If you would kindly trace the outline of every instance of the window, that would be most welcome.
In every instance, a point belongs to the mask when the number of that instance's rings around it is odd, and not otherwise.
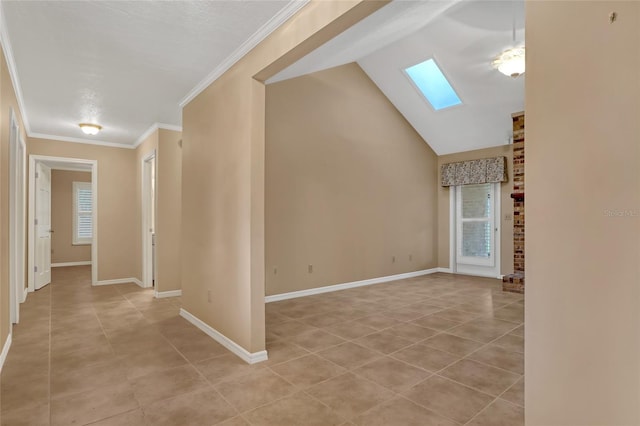
[[[419,90],[436,111],[449,107],[457,105],[462,103],[460,99],[436,63],[433,59],[430,59],[405,69],[405,71]]]
[[[73,238],[72,240],[74,245],[91,244],[93,235],[92,210],[92,186],[90,182],[73,182]]]

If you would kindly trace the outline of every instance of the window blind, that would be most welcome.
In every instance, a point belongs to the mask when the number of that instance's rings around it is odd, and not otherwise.
[[[93,233],[92,198],[92,191],[90,183],[82,182],[74,182],[74,237],[73,239],[75,244],[91,243]]]

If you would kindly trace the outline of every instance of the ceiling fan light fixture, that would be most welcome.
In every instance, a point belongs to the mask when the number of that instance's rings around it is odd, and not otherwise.
[[[525,73],[525,46],[509,49],[501,53],[492,63],[493,67],[505,75],[516,78]]]
[[[80,123],[79,126],[81,128],[82,132],[86,134],[87,135],[96,135],[102,128],[102,126],[96,124],[86,123]]]

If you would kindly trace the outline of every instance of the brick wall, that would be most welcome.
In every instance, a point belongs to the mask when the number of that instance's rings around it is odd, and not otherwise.
[[[513,126],[513,181],[514,213],[513,217],[514,223],[513,235],[514,241],[514,273],[503,278],[503,290],[513,292],[524,293],[525,237],[525,202],[524,198],[525,188],[525,122],[525,117],[524,112],[512,114]]]

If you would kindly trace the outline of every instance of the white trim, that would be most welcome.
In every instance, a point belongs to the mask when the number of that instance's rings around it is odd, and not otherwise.
[[[381,277],[345,283],[297,291],[267,296],[265,298],[265,303],[274,302],[284,300],[337,291],[353,288],[409,278],[432,274],[438,272],[438,268],[429,269]]]
[[[451,268],[438,267],[437,269],[436,267],[437,272],[442,273],[449,273],[449,274],[453,273],[451,269]]]
[[[9,241],[9,275],[10,297],[10,323],[19,323],[20,315],[20,305],[24,299],[24,294],[26,260],[24,254],[27,245],[26,232],[26,202],[27,196],[26,181],[27,165],[26,161],[27,155],[26,145],[20,131],[19,124],[14,109],[10,107],[10,138],[9,155],[10,159],[9,176],[9,220],[10,224]]]
[[[47,134],[37,133],[28,132],[28,136],[32,138],[44,139],[60,141],[64,142],[77,143],[109,147],[116,148],[133,149],[135,148],[132,144],[127,144],[111,142],[97,140],[64,136],[60,136]]]
[[[180,308],[180,315],[192,324],[216,341],[225,347],[230,351],[249,364],[253,364],[268,360],[267,350],[251,353],[233,341],[184,309]]]
[[[156,122],[149,127],[136,141],[131,148],[136,148],[146,139],[154,132],[160,129],[169,130],[180,132],[182,132],[182,127],[180,126]]]
[[[151,211],[150,211],[148,199],[151,195],[151,175],[149,174],[152,164],[154,168],[153,175],[157,177],[157,154],[156,149],[153,149],[141,159],[141,198],[140,202],[142,207],[141,212],[142,215],[141,220],[142,226],[141,230],[142,248],[142,279],[143,287],[148,288],[152,287],[154,278],[153,245],[153,236],[150,232]],[[157,204],[157,180],[154,189],[153,199]]]
[[[19,303],[24,303],[26,300],[29,292],[27,287],[23,288],[22,293],[21,302]]]
[[[29,137],[34,138],[53,140],[72,143],[76,143],[126,149],[135,149],[150,135],[155,131],[161,129],[182,132],[182,126],[156,122],[151,125],[135,142],[131,144],[110,142],[101,140],[54,135],[48,134],[27,132]]]
[[[8,355],[9,350],[12,343],[12,334],[11,331],[8,335],[6,340],[3,346],[2,352],[0,354],[0,371],[1,373],[4,364]]]
[[[162,298],[177,297],[182,296],[182,290],[173,290],[160,292],[156,290],[154,293],[155,298]]]
[[[457,245],[460,237],[457,233],[461,232],[462,220],[459,216],[458,205],[461,201],[461,195],[460,186],[450,187],[455,188],[453,197],[455,200],[454,207],[455,213],[452,217],[454,232],[452,240],[454,249],[455,269],[455,273],[478,276],[495,278],[499,276],[501,271],[501,218],[502,214],[501,191],[500,183],[491,183],[490,187],[493,194],[492,205],[493,222],[492,227],[493,264],[491,267],[485,259],[478,260],[467,258],[462,256]]]
[[[64,267],[81,266],[92,265],[92,261],[78,261],[76,262],[69,262],[53,263],[52,262],[51,267]]]
[[[81,167],[75,166],[67,166],[69,167],[56,165],[53,169],[53,170],[60,171],[67,171],[78,172],[91,173],[91,169],[86,169]]]
[[[92,164],[91,178],[92,184],[92,201],[93,205],[92,209],[93,218],[92,216],[93,236],[91,250],[92,254],[91,258],[92,262],[92,284],[98,282],[98,235],[99,231],[98,220],[98,211],[99,207],[98,202],[98,163],[97,160]]]
[[[449,186],[450,197],[449,208],[450,208],[449,217],[450,244],[449,251],[449,269],[451,273],[456,273],[456,207],[456,186]]]
[[[458,275],[462,275],[475,277],[488,278],[492,278],[500,280],[502,280],[502,275],[497,276],[493,274],[489,273],[485,273],[473,271],[471,271],[460,270],[454,274]]]
[[[183,108],[192,100],[234,65],[238,61],[261,42],[275,30],[306,5],[311,0],[291,0],[288,4],[260,28],[230,55],[192,89],[187,94],[179,103],[179,107]]]
[[[10,77],[18,104],[18,108],[21,114],[23,124],[28,135],[30,136],[30,127],[26,112],[23,96],[15,62],[12,48],[8,33],[4,12],[0,2],[0,40],[6,61]]]
[[[141,287],[143,287],[142,283],[139,279],[135,278],[122,278],[120,279],[100,280],[93,284],[95,286],[112,285],[117,284],[121,284],[134,283]]]
[[[32,293],[35,289],[34,263],[35,265],[35,231],[34,227],[35,213],[35,167],[38,162],[52,162],[56,163],[53,169],[58,169],[59,163],[68,163],[69,168],[75,165],[90,165],[92,187],[93,215],[92,219],[94,228],[91,252],[92,264],[92,285],[96,284],[98,280],[98,206],[98,160],[36,155],[29,155],[29,156],[29,172],[28,176],[29,182],[28,203],[27,207],[28,213],[27,227],[28,231],[27,235],[28,241],[27,265],[28,291]]]

